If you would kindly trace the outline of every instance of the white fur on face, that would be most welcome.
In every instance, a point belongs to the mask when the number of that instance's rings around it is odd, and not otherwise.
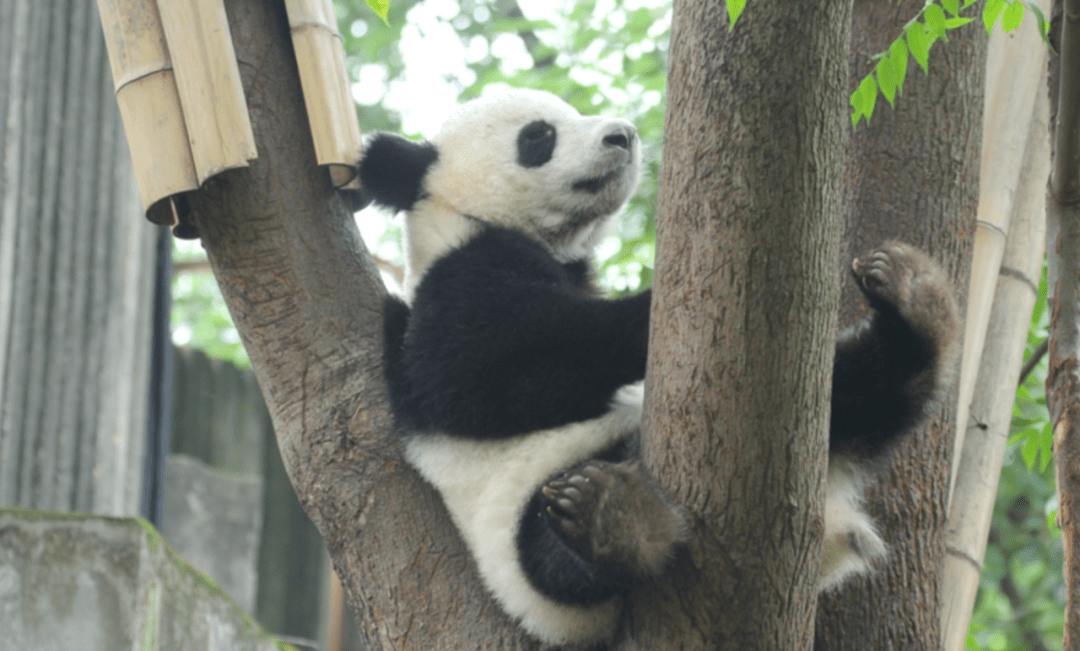
[[[588,257],[603,236],[609,218],[619,212],[638,185],[640,148],[633,125],[622,119],[581,116],[573,107],[547,92],[521,89],[465,103],[449,118],[433,141],[439,156],[425,178],[421,199],[407,217],[408,278],[406,282],[409,295],[429,266],[442,255],[465,242],[476,233],[476,220],[520,230],[547,244],[558,259],[566,261]],[[556,145],[550,162],[530,169],[518,163],[517,139],[521,128],[539,119],[549,123],[556,129]],[[631,136],[629,149],[604,144],[604,138],[617,131]],[[606,182],[597,193],[573,188],[576,183],[604,178]]]

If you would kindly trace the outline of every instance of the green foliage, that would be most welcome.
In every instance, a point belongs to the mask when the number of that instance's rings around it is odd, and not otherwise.
[[[856,127],[863,118],[868,125],[872,116],[878,91],[885,97],[890,106],[894,106],[895,97],[901,93],[907,69],[907,57],[909,52],[925,73],[929,75],[929,54],[932,47],[938,40],[947,41],[949,32],[974,21],[974,16],[962,16],[961,12],[969,8],[976,0],[964,0],[962,6],[958,0],[927,0],[920,12],[905,25],[901,33],[888,49],[870,58],[878,61],[873,70],[865,76],[850,97],[852,126]],[[1027,9],[1036,16],[1043,40],[1049,45],[1048,36],[1049,25],[1039,7],[1032,0],[1026,4],[1018,0],[987,0],[983,7],[982,20],[988,34],[999,21],[1006,34],[1019,28]]]
[[[386,24],[390,4],[389,0],[367,0],[367,4]]]
[[[1053,469],[1051,465],[1050,426],[1044,391],[1046,365],[1045,360],[1025,380],[1017,391],[1010,441],[1001,475],[981,581],[966,645],[971,650],[1011,651],[1017,649],[1061,649],[1063,632],[1064,588],[1061,567],[1063,561],[1060,534],[1055,524],[1056,502]],[[1028,357],[1047,335],[1046,282],[1044,270],[1039,299],[1033,312],[1027,347]]]
[[[189,345],[203,350],[210,356],[230,361],[243,368],[250,367],[250,362],[229,314],[215,279],[207,267],[193,271],[174,274],[172,285],[171,329],[174,343],[183,346]],[[176,265],[205,263],[206,257],[199,243],[174,239],[173,256]]]
[[[726,0],[726,6],[729,18],[729,31],[733,29],[739,17],[745,8],[747,0]]]

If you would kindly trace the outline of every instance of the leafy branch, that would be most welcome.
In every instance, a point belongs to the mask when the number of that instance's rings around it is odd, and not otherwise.
[[[973,17],[961,16],[960,12],[974,4],[975,0],[955,0],[928,0],[920,12],[905,25],[901,34],[886,51],[871,57],[879,63],[864,77],[849,99],[852,107],[851,122],[855,128],[864,117],[868,124],[873,113],[879,90],[891,107],[902,90],[907,71],[908,54],[914,57],[924,73],[928,74],[929,51],[937,40],[947,41],[947,33],[973,21]],[[988,34],[999,21],[1006,34],[1015,31],[1021,24],[1027,8],[1037,17],[1040,34],[1048,45],[1049,24],[1040,8],[1033,1],[1011,0],[987,0],[983,8],[982,21]]]
[[[974,21],[974,17],[961,15],[961,11],[968,9],[975,0],[951,0],[926,0],[922,9],[905,25],[899,37],[891,43],[888,49],[870,58],[878,62],[872,71],[863,78],[849,99],[852,107],[851,122],[855,128],[864,117],[868,125],[874,110],[879,92],[893,108],[897,96],[901,94],[908,67],[908,56],[912,56],[922,69],[928,75],[929,50],[937,40],[947,41],[948,32]],[[1049,23],[1034,0],[987,0],[983,8],[982,21],[988,34],[999,21],[1003,30],[1009,33],[1019,28],[1027,9],[1035,15],[1040,33],[1049,47]],[[729,29],[733,29],[748,0],[725,0],[730,22]]]

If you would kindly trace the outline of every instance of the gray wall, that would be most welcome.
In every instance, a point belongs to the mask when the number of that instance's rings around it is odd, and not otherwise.
[[[0,505],[121,515],[139,514],[146,433],[147,387],[155,231],[141,214],[128,152],[113,95],[111,75],[95,3],[82,0],[0,0]]]
[[[198,568],[211,576],[271,632],[312,640],[325,638],[322,626],[326,623],[328,563],[321,537],[304,514],[282,466],[268,413],[253,374],[222,360],[209,358],[199,350],[174,348],[171,441],[167,459],[162,532],[165,538]]]

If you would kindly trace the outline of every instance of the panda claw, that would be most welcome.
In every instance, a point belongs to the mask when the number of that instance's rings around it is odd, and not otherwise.
[[[681,513],[666,502],[656,488],[645,478],[637,464],[590,461],[543,485],[540,492],[546,502],[545,509],[551,527],[579,555],[615,574],[629,579],[655,576],[666,566],[676,546],[684,540],[685,526]]]

